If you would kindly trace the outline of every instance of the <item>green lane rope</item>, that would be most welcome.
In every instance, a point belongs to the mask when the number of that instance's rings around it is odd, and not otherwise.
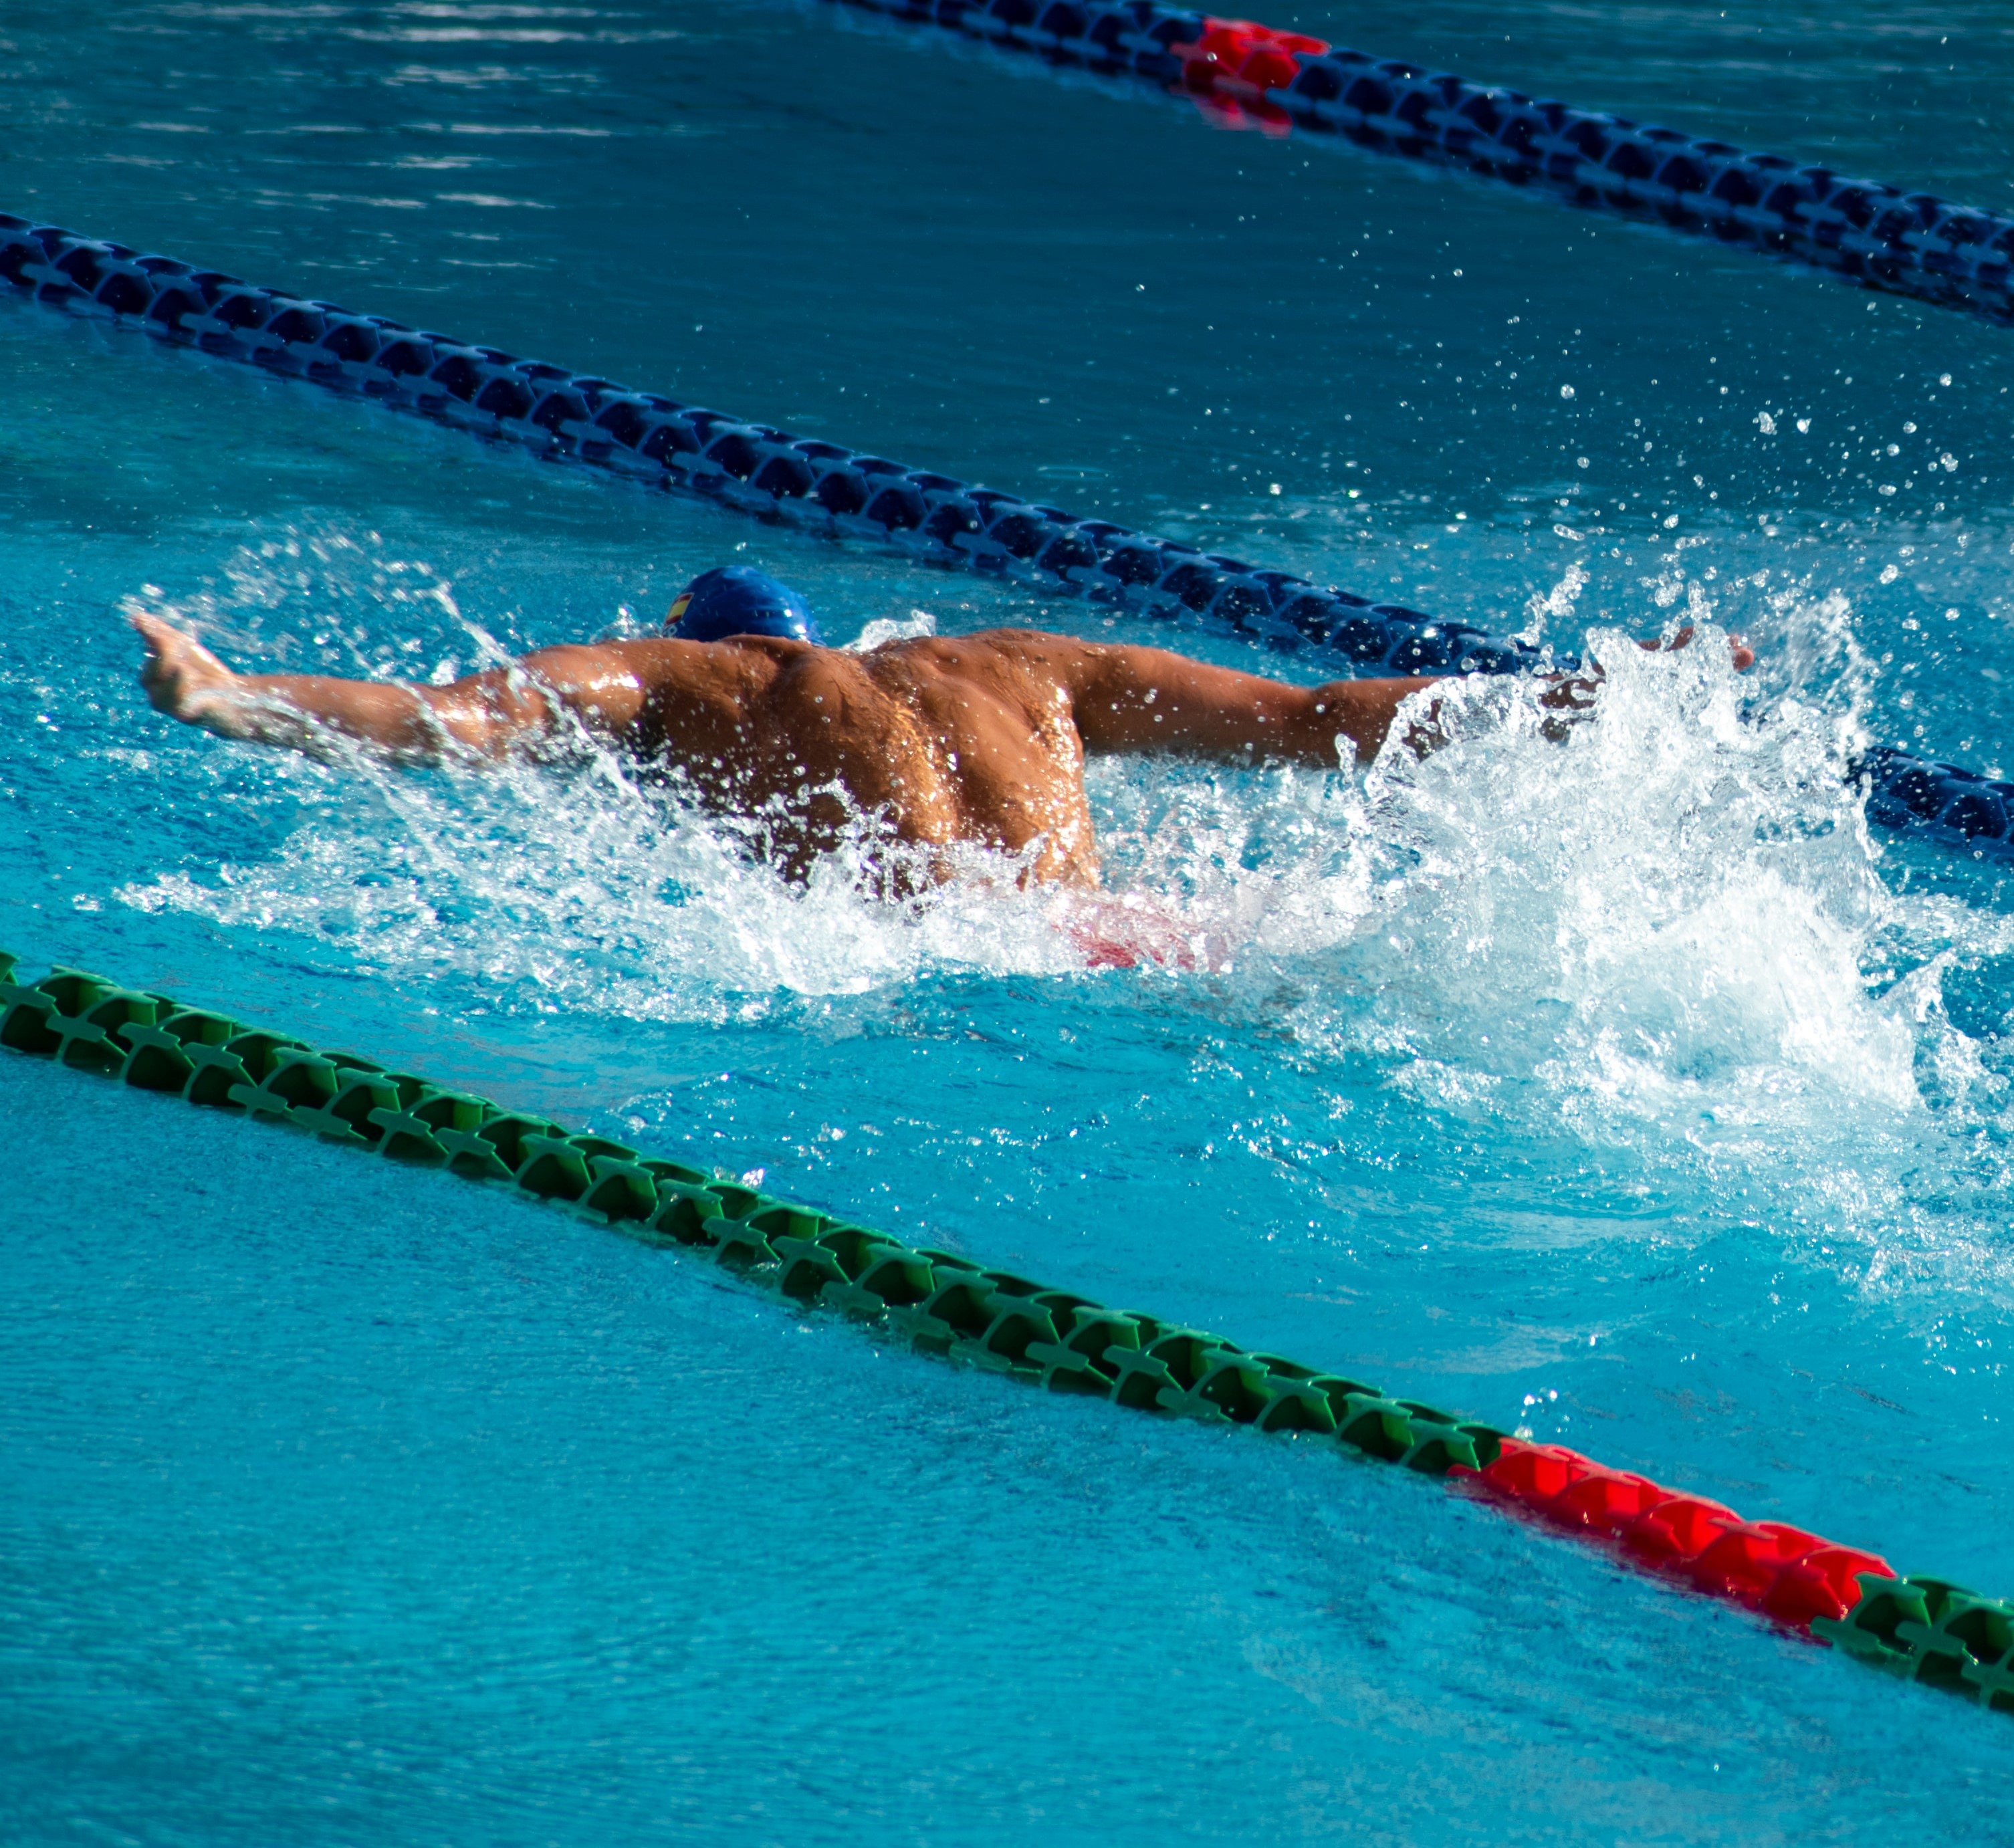
[[[921,1351],[1056,1391],[1095,1395],[1120,1406],[1335,1442],[1424,1474],[1455,1478],[1559,1531],[1608,1545],[1636,1563],[1752,1608],[1889,1671],[2014,1713],[2014,1603],[1986,1599],[1943,1580],[1898,1578],[1880,1557],[1776,1522],[1746,1522],[1729,1509],[1371,1386],[1141,1313],[1118,1310],[732,1181],[338,1051],[61,965],[34,984],[16,980],[16,957],[0,950],[0,1046],[206,1106],[289,1125],[324,1141],[508,1186],[519,1194],[650,1241],[692,1250],[801,1305],[819,1305],[887,1330]]]

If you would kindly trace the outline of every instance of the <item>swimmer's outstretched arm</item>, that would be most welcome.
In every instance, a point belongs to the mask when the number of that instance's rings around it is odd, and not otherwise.
[[[1303,689],[1146,647],[1088,644],[1030,632],[1010,632],[1000,638],[1007,648],[1043,662],[1070,691],[1079,734],[1088,754],[1163,752],[1242,761],[1272,761],[1333,769],[1350,754],[1367,763],[1384,747],[1406,699],[1435,682],[1428,677],[1352,679]],[[1561,675],[1540,698],[1543,704],[1569,714],[1562,726],[1591,705],[1603,675],[1597,663],[1574,676]],[[1412,716],[1399,741],[1421,756],[1443,744],[1436,702]],[[1668,643],[1651,639],[1638,644],[1649,651],[1690,646],[1695,632],[1688,625]],[[1754,654],[1738,637],[1732,643],[1733,664],[1740,672],[1753,664]]]
[[[439,689],[299,675],[245,675],[235,673],[192,637],[156,618],[137,614],[131,619],[147,649],[139,677],[152,705],[174,717],[229,737],[314,753],[326,750],[333,733],[407,762],[432,762],[448,756],[499,759],[550,736],[568,713],[593,731],[612,736],[633,723],[644,707],[645,688],[621,645],[565,646],[537,651],[513,668],[487,671]]]
[[[1008,645],[1047,667],[1069,691],[1080,737],[1088,754],[1160,752],[1242,761],[1269,761],[1333,769],[1349,758],[1368,762],[1384,745],[1403,700],[1432,682],[1426,678],[1348,680],[1304,688],[1212,665],[1156,648],[1083,643],[1022,631]],[[1430,713],[1424,723],[1410,725],[1403,741],[1417,750],[1437,743]]]

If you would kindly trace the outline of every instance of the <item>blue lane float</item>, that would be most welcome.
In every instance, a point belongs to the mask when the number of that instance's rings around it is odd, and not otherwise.
[[[1877,747],[1862,754],[1850,773],[1866,793],[1866,815],[1870,822],[1890,832],[1911,835],[1956,852],[2014,859],[2014,781],[1993,779],[1952,765],[1937,762],[1896,748]]]
[[[896,544],[933,564],[1004,576],[1153,616],[1201,618],[1284,650],[1312,646],[1341,656],[1357,672],[1396,674],[1506,673],[1543,664],[1531,645],[1157,537],[820,440],[811,439],[556,366],[17,217],[0,215],[0,277],[44,303],[139,328],[156,337],[407,410],[557,460],[581,461],[657,487],[683,489],[747,512]]]
[[[682,489],[756,516],[894,544],[931,564],[1013,579],[1149,616],[1204,620],[1283,651],[1310,647],[1357,674],[1507,674],[1563,664],[1528,643],[1095,519],[618,384],[23,218],[0,214],[0,278],[44,305],[142,330],[156,338],[417,414],[552,460],[578,461],[656,488]],[[2014,787],[1894,750],[1868,754],[1855,772],[1870,790],[1869,819],[1976,854],[2014,854]]]
[[[1567,202],[1797,261],[1869,288],[2014,321],[2014,218],[1886,183],[1844,177],[1827,168],[1485,84],[1271,28],[1140,0],[838,0],[835,2],[1113,78],[1131,78],[1193,101],[1227,124],[1294,131],[1470,173]]]

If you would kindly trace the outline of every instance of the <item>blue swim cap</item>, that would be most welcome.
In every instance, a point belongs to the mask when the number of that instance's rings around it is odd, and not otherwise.
[[[676,638],[698,641],[714,641],[742,634],[772,636],[819,644],[821,636],[808,604],[798,593],[757,568],[739,565],[710,570],[693,578],[674,603],[665,621],[665,632]]]

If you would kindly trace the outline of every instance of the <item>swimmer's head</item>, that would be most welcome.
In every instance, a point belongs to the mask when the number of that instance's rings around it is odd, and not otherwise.
[[[744,635],[772,636],[818,644],[822,639],[808,606],[801,595],[761,571],[745,565],[711,569],[693,579],[673,603],[665,624],[665,632],[679,639],[708,642]]]

